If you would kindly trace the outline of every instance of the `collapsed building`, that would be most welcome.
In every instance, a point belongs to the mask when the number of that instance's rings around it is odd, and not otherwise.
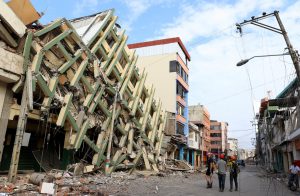
[[[39,15],[31,5],[29,1],[11,1],[7,3],[0,0],[0,104],[1,111],[0,132],[0,171],[9,171],[9,178],[12,182],[16,176],[17,170],[40,170],[48,171],[54,168],[65,169],[69,164],[81,161],[98,168],[106,168],[106,172],[110,173],[118,169],[142,169],[158,171],[158,164],[161,160],[161,149],[166,121],[166,117],[162,109],[160,101],[154,99],[155,89],[146,87],[145,82],[147,75],[145,71],[139,71],[136,66],[137,56],[134,51],[130,51],[126,45],[127,37],[116,22],[118,17],[113,14],[115,10],[109,10],[92,15],[71,20],[59,19],[45,26],[41,25],[38,21]],[[18,10],[18,2],[25,2],[28,10]],[[37,16],[29,21],[24,21],[29,17]]]

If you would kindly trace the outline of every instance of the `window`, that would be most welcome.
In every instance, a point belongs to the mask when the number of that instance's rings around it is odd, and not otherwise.
[[[211,141],[211,144],[220,145],[221,145],[221,141]]]
[[[221,126],[219,125],[213,125],[209,127],[211,128],[209,129],[214,130],[221,130]]]
[[[177,86],[176,91],[177,95],[178,95],[182,98],[184,99],[185,97],[185,91],[181,84],[178,82],[177,81]]]
[[[184,107],[182,105],[177,102],[177,114],[178,114],[182,116],[184,116]]]
[[[170,61],[169,66],[169,71],[172,72],[177,72],[177,73],[184,81],[188,83],[188,75],[181,66],[178,62],[179,61],[173,60],[175,61]]]
[[[168,71],[172,72],[176,72],[177,68],[177,63],[178,65],[177,61],[170,61],[170,70]]]
[[[221,133],[212,133],[211,132],[210,137],[221,137]]]
[[[180,123],[177,123],[176,129],[176,133],[179,134],[184,135],[184,125]]]

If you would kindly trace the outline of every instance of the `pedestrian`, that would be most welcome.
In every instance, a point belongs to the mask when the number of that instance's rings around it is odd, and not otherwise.
[[[298,175],[300,171],[300,168],[297,166],[295,160],[290,167],[289,172],[290,173],[289,176],[289,181],[288,183],[290,188],[292,185],[294,181],[295,184],[297,189],[298,187],[299,189],[299,180]]]
[[[212,178],[213,173],[214,169],[214,161],[212,157],[212,153],[207,153],[207,167],[206,174],[207,188],[212,188],[213,181]]]
[[[235,156],[231,156],[229,161],[227,165],[228,165],[229,170],[230,174],[230,190],[228,191],[232,192],[233,188],[233,180],[235,184],[235,191],[239,190],[238,189],[238,180],[237,182],[238,175],[240,171],[240,170],[237,163],[236,164],[236,160]]]
[[[219,158],[220,158],[217,163],[218,173],[219,187],[219,191],[222,192],[223,192],[225,187],[225,183],[226,175],[227,165],[224,159],[225,158],[224,154],[221,154]]]

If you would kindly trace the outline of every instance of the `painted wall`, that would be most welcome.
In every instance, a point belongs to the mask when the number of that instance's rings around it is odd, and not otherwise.
[[[137,65],[141,70],[145,68],[145,70],[147,73],[146,86],[150,86],[153,84],[156,90],[154,95],[156,99],[160,99],[162,102],[163,109],[169,112],[176,113],[176,82],[177,72],[170,72],[169,68],[170,66],[170,61],[176,60],[176,52],[171,54],[166,54],[150,56],[139,56],[137,63]]]

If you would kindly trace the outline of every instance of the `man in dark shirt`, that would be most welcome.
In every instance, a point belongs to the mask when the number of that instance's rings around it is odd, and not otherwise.
[[[237,180],[239,172],[240,172],[240,170],[235,160],[236,160],[236,157],[235,156],[231,156],[229,161],[227,165],[229,167],[230,175],[230,191],[232,191],[233,187],[233,182],[234,180],[235,187],[235,191],[239,190],[238,189],[238,180]]]
[[[212,188],[212,182],[213,184],[212,178],[214,167],[214,162],[212,156],[212,154],[211,153],[207,153],[207,158],[208,156],[207,163],[206,178],[207,184],[207,188]]]

